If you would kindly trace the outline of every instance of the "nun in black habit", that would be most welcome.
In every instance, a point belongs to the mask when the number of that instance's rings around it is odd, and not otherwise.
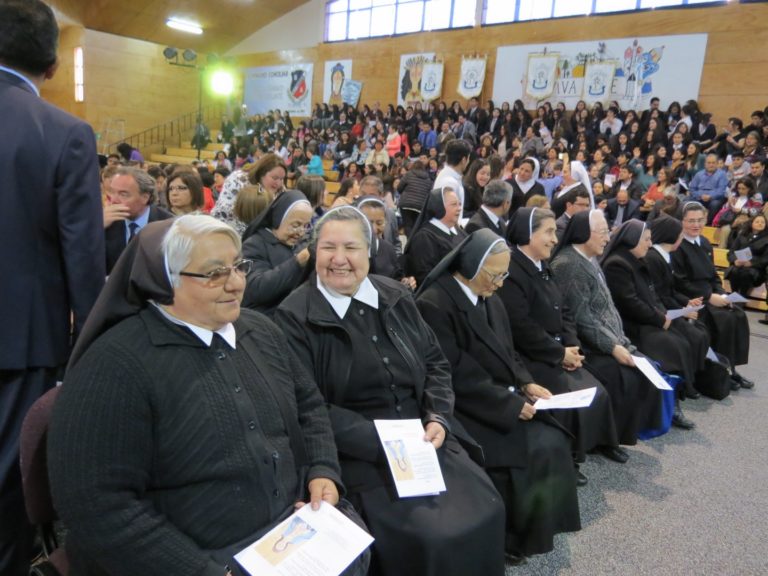
[[[404,276],[400,257],[397,253],[395,246],[383,237],[383,232],[378,234],[372,216],[380,217],[382,224],[386,227],[386,204],[380,197],[371,195],[358,197],[354,205],[362,211],[368,218],[374,231],[374,237],[375,248],[373,252],[371,272],[383,276],[402,281]]]
[[[295,190],[288,190],[277,196],[267,209],[251,222],[243,235],[243,256],[253,261],[253,267],[247,277],[247,282],[243,300],[243,306],[254,309],[271,316],[279,304],[289,293],[306,279],[311,269],[308,265],[310,257],[309,251],[306,246],[306,238],[313,212],[312,205],[302,192]]]
[[[651,275],[644,259],[652,245],[651,232],[642,221],[631,219],[622,224],[603,253],[601,264],[616,307],[622,319],[625,333],[641,352],[660,363],[662,370],[682,376],[685,383],[684,389],[678,390],[678,394],[696,396],[694,385],[695,373],[704,367],[709,341],[694,329],[689,330],[686,318],[671,320],[666,317],[667,310],[656,293]]]
[[[451,364],[453,386],[456,396],[456,417],[483,447],[486,470],[505,501],[507,518],[505,551],[512,560],[552,550],[554,534],[581,529],[574,471],[571,454],[571,435],[547,412],[536,413],[532,405],[537,398],[552,396],[546,389],[536,384],[517,353],[503,303],[493,292],[503,283],[508,267],[509,251],[504,240],[486,228],[472,234],[438,264],[419,289],[417,304],[423,317],[434,331],[441,348]]]
[[[749,327],[745,312],[725,299],[726,293],[713,263],[713,248],[707,239],[700,234],[706,222],[707,209],[698,202],[686,202],[682,209],[682,224],[684,238],[679,247],[672,255],[672,266],[676,289],[690,298],[703,298],[706,307],[699,313],[709,332],[712,349],[728,358],[732,369],[731,378],[745,388],[752,388],[754,383],[736,372],[736,366],[747,364],[749,356]]]
[[[504,508],[502,499],[481,467],[472,461],[458,440],[471,441],[453,417],[454,396],[449,365],[430,327],[421,318],[410,291],[398,281],[368,273],[372,232],[368,220],[357,208],[346,206],[329,211],[316,224],[313,241],[316,248],[316,274],[283,301],[276,315],[295,353],[313,375],[326,400],[348,495],[364,516],[375,539],[372,574],[388,576],[465,576],[469,574],[504,575]],[[419,419],[425,427],[425,438],[434,444],[448,491],[434,496],[399,498],[373,420]]]
[[[413,228],[411,237],[408,241],[404,250],[404,267],[405,275],[414,277],[418,286],[441,260],[466,237],[466,233],[457,225],[461,214],[461,204],[455,190],[448,185],[441,188],[433,189],[426,198],[423,208]]]
[[[585,452],[597,449],[607,457],[619,462],[625,462],[629,456],[618,444],[635,444],[638,425],[637,394],[629,394],[613,382],[606,382],[605,386],[613,395],[609,394],[598,379],[586,369],[575,327],[560,290],[547,263],[547,259],[556,243],[556,225],[552,211],[536,208],[519,209],[508,229],[507,239],[512,247],[509,275],[499,293],[504,304],[521,356],[535,380],[555,394],[593,387],[598,389],[591,407],[572,410],[557,410],[554,415],[575,435],[574,450],[577,460],[582,460]]]

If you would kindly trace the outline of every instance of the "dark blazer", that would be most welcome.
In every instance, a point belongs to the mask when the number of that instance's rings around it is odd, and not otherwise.
[[[0,243],[4,251],[0,285],[0,370],[22,370],[28,367],[55,367],[65,363],[69,355],[71,331],[78,334],[104,283],[104,253],[103,218],[95,137],[89,125],[40,99],[25,81],[0,70],[0,108],[2,112],[0,147],[0,172],[3,180],[0,216]]]
[[[559,242],[561,241],[569,222],[571,217],[564,212],[556,219],[556,234]]]
[[[667,310],[671,310],[686,307],[690,298],[678,291],[675,287],[671,264],[668,264],[661,255],[652,247],[644,259],[656,291],[657,295]]]
[[[643,195],[643,191],[639,184],[636,183],[634,178],[627,187],[627,191],[629,195],[630,199],[636,200],[640,200],[641,196]],[[611,198],[615,198],[617,194],[621,188],[621,181],[616,181],[612,187],[610,194]]]
[[[106,273],[109,274],[119,258],[126,246],[126,226],[125,221],[116,221],[105,229],[104,233],[106,248]],[[150,205],[150,209],[148,222],[159,221],[175,217],[172,213],[160,207],[154,205]]]
[[[273,314],[280,302],[306,279],[311,269],[309,262],[303,268],[296,259],[292,248],[280,242],[270,230],[262,228],[244,242],[242,247],[243,257],[253,261],[253,267],[247,278],[242,305],[269,315]]]
[[[703,297],[706,302],[712,293],[722,294],[726,293],[714,266],[713,257],[713,248],[706,238],[699,236],[700,246],[695,245],[684,239],[677,250],[672,253],[672,263],[676,289],[690,298]]]
[[[473,305],[450,274],[445,274],[419,296],[417,303],[421,315],[434,332],[442,350],[451,364],[453,388],[456,395],[456,416],[470,434],[482,445],[488,467],[526,467],[526,429],[518,417],[525,402],[524,398],[517,393],[510,393],[509,386],[518,388],[534,381],[515,351],[511,332],[503,304],[496,296],[485,300],[486,311]]]
[[[507,226],[500,218],[499,225],[495,225],[485,211],[479,208],[471,218],[470,218],[465,227],[465,231],[469,234],[480,229],[489,229],[496,234],[503,238],[506,236]]]
[[[637,200],[630,198],[626,207],[625,205],[622,223],[630,219],[643,219],[639,210],[641,203]],[[607,201],[607,205],[604,212],[609,227],[613,227],[616,218],[618,213],[618,204],[615,198],[612,198]]]
[[[418,286],[440,261],[445,256],[463,240],[467,233],[458,228],[458,234],[449,235],[429,222],[414,232],[409,242],[404,258],[404,272],[406,276],[414,276]]]

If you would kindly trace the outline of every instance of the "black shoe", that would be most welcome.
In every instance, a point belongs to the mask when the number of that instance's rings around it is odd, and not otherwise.
[[[597,449],[602,455],[609,459],[619,463],[623,464],[627,462],[629,458],[629,454],[621,448],[617,446],[601,446]]]
[[[577,468],[576,473],[576,483],[577,487],[582,487],[587,485],[588,484],[588,480],[586,476],[579,470]]]
[[[701,395],[698,391],[692,388],[690,389],[685,391],[685,394],[686,398],[693,399],[698,399],[702,396]]]
[[[739,380],[731,376],[730,381],[730,387],[731,391],[737,391],[741,388],[741,384]]]
[[[507,565],[517,566],[527,564],[527,559],[523,554],[511,552],[505,552],[505,560]]]
[[[691,430],[695,428],[695,423],[689,419],[685,417],[682,411],[679,407],[676,407],[674,414],[673,413],[672,425],[678,428],[687,430]]]
[[[740,388],[749,389],[754,388],[755,384],[754,382],[748,379],[742,375],[734,372],[731,378],[738,382]]]

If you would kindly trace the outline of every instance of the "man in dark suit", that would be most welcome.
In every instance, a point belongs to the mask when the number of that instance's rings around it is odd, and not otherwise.
[[[129,241],[149,222],[172,218],[174,214],[154,205],[156,183],[152,177],[137,168],[123,167],[118,170],[111,182],[108,197],[109,202],[104,208],[104,218],[106,253],[106,270],[109,274]]]
[[[582,186],[576,186],[567,192],[563,197],[563,201],[565,205],[565,210],[561,216],[556,219],[556,233],[559,242],[562,238],[572,216],[581,211],[589,210],[591,205],[589,192]]]
[[[613,229],[619,226],[624,222],[632,218],[639,219],[643,219],[639,210],[641,203],[637,200],[630,198],[629,193],[625,190],[620,190],[614,198],[609,199],[605,211],[605,216],[610,228]]]
[[[753,160],[750,165],[750,175],[755,185],[755,192],[760,194],[763,202],[768,201],[768,174],[765,173],[765,166],[766,160],[764,157],[760,157]]]
[[[640,200],[643,192],[640,186],[634,181],[632,169],[627,165],[620,167],[619,172],[618,179],[614,184],[611,191],[611,197],[615,197],[620,190],[625,190],[629,193],[629,197],[634,200]]]
[[[511,204],[513,190],[511,186],[502,180],[492,180],[486,187],[483,193],[482,204],[479,210],[470,218],[465,227],[466,233],[471,233],[479,229],[487,228],[501,237],[505,237],[506,233],[507,225],[504,219],[509,211]]]
[[[3,116],[0,126],[0,172],[3,176],[0,241],[3,250],[0,295],[0,574],[6,576],[28,575],[33,535],[25,513],[19,466],[19,438],[22,421],[31,404],[57,383],[58,371],[67,361],[73,337],[78,334],[104,282],[104,246],[97,150],[91,127],[40,99],[39,87],[54,75],[57,65],[58,28],[52,10],[40,0],[0,0],[0,106]]]

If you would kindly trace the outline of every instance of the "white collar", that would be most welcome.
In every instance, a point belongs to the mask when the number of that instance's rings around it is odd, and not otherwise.
[[[454,276],[454,279],[467,297],[474,306],[476,306],[479,298],[471,289]]]
[[[433,225],[445,233],[451,235],[456,235],[457,231],[455,227],[449,228],[440,220],[436,218],[432,218],[429,223]]]
[[[485,205],[481,205],[481,209],[485,212],[494,224],[498,227],[499,225],[500,217],[487,208]]]
[[[187,327],[209,348],[212,343],[214,332],[210,330],[192,324],[182,320],[174,316],[161,306],[154,302],[152,303],[166,319],[175,324]],[[224,340],[232,349],[236,349],[236,332],[233,324],[229,323],[215,331],[215,333],[220,335]]]
[[[685,235],[684,234],[684,239],[690,243],[693,244],[700,246],[700,236],[692,237]]]
[[[318,276],[317,283],[318,289],[340,318],[344,318],[350,306],[353,299],[368,305],[378,310],[379,294],[367,275],[358,288],[357,292],[352,297],[340,294],[335,291],[324,286]]]
[[[542,270],[542,265],[540,260],[535,260],[528,255],[521,247],[519,244],[517,247],[519,252],[532,262],[534,265],[538,270],[540,273]]]
[[[662,256],[667,263],[667,264],[671,264],[671,255],[663,248],[658,244],[653,244],[653,248]]]

